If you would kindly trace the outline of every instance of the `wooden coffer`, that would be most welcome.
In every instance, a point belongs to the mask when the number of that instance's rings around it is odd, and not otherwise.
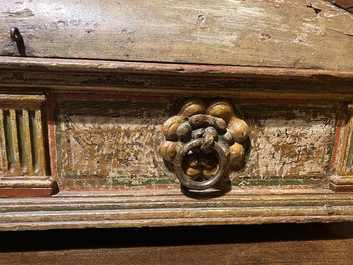
[[[309,6],[305,0],[283,1],[157,1],[56,1],[6,1],[0,7],[0,230],[102,227],[120,227],[249,224],[281,222],[333,222],[353,220],[353,52],[353,15],[325,1],[313,0]]]

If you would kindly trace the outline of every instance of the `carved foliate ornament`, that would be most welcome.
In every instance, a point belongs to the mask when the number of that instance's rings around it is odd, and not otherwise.
[[[244,121],[236,116],[230,103],[222,100],[214,102],[207,106],[201,99],[193,99],[186,102],[178,114],[168,119],[163,125],[163,133],[166,139],[161,145],[160,152],[165,162],[172,165],[170,168],[176,175],[183,186],[190,189],[201,190],[212,187],[221,179],[228,174],[229,169],[235,168],[243,164],[245,153],[243,144],[248,137],[249,133],[249,127]]]

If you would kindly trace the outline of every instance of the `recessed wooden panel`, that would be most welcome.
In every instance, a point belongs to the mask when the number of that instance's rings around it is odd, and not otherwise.
[[[334,106],[318,107],[303,106],[267,105],[245,105],[240,107],[247,117],[251,128],[251,148],[246,165],[243,171],[235,174],[240,185],[260,184],[295,184],[305,184],[322,182],[326,178],[331,157],[332,147],[335,135],[335,127],[337,115],[337,111]]]
[[[161,131],[161,126],[166,119],[175,114],[168,110],[169,101],[153,102],[143,102],[113,101],[107,102],[91,101],[63,101],[58,104],[56,110],[57,173],[61,189],[83,189],[87,190],[116,189],[136,187],[143,188],[153,188],[178,187],[179,183],[174,175],[167,171],[159,152],[159,146],[164,137]],[[247,158],[243,167],[229,173],[233,186],[266,185],[321,185],[326,183],[334,140],[337,118],[339,111],[337,106],[326,105],[322,106],[307,105],[289,106],[283,105],[246,104],[239,104],[240,113],[249,124],[251,133],[250,141],[246,146]]]
[[[121,188],[125,186],[152,186],[157,183],[164,184],[172,183],[176,184],[175,178],[164,173],[164,164],[158,150],[160,142],[163,138],[161,128],[164,120],[168,118],[167,102],[155,103],[109,102],[90,102],[63,102],[59,104],[57,118],[57,142],[59,146],[57,163],[59,176],[64,189],[69,188],[100,189]]]

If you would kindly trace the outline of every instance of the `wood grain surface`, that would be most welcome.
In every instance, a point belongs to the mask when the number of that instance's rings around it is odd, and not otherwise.
[[[7,93],[20,92],[26,94],[52,92],[76,92],[88,94],[99,94],[103,97],[108,98],[113,94],[126,95],[126,94],[156,96],[208,97],[272,99],[280,99],[301,100],[305,99],[351,101],[353,97],[351,91],[353,76],[353,71],[344,71],[288,68],[250,67],[210,65],[201,65],[162,63],[151,63],[93,60],[62,59],[11,57],[3,56],[0,61],[0,90]]]
[[[234,0],[212,1],[165,1],[155,0],[142,3],[137,0],[107,1],[97,0],[86,2],[63,0],[54,4],[50,0],[36,1],[9,1],[3,1],[0,10],[0,55],[6,56],[19,55],[16,45],[11,39],[9,32],[11,27],[18,27],[23,36],[28,57],[85,58],[136,61],[215,64],[230,65],[303,68],[341,70],[353,70],[353,56],[348,47],[353,45],[352,30],[353,15],[327,2],[318,0],[267,1],[246,1]]]
[[[310,264],[353,264],[353,255],[351,249],[353,242],[353,228],[352,223],[339,223],[335,224],[286,224],[251,226],[233,226],[161,228],[111,229],[55,230],[31,232],[0,232],[0,264],[5,265],[26,264],[33,265],[46,263],[51,264],[83,264],[87,265],[94,264],[165,264],[169,265],[180,264]]]

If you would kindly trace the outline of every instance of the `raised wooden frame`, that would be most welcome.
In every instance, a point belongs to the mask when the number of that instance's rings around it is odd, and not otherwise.
[[[275,101],[292,102],[309,101],[319,104],[325,101],[336,102],[343,115],[336,127],[336,139],[334,147],[332,164],[333,172],[326,186],[316,186],[284,188],[280,186],[266,187],[259,186],[233,190],[225,195],[215,193],[185,196],[178,188],[149,190],[83,191],[60,191],[55,195],[45,198],[27,198],[30,196],[49,196],[54,190],[50,187],[50,193],[40,193],[36,184],[23,193],[1,194],[26,196],[26,198],[0,198],[0,230],[68,228],[191,225],[232,224],[254,224],[274,222],[333,222],[353,220],[353,196],[350,189],[353,185],[352,180],[342,170],[347,163],[347,148],[350,144],[351,120],[346,104],[353,100],[352,86],[353,72],[346,72],[323,70],[307,70],[272,68],[200,65],[76,60],[23,58],[2,57],[0,63],[0,92],[5,95],[19,94],[23,96],[30,95],[45,95],[51,97],[59,94],[68,98],[74,93],[79,94],[108,96],[118,94],[127,100],[137,96],[163,96],[167,98],[184,97],[197,97],[212,98],[221,97],[253,100],[256,104],[265,101],[270,103]],[[45,178],[47,188],[55,185],[49,174]],[[24,178],[16,180],[19,186],[34,182]],[[0,184],[7,183],[4,177],[0,177]],[[336,187],[341,184],[345,185],[342,190]],[[329,184],[335,188],[336,192],[329,189]],[[48,144],[53,145],[52,139],[48,139]]]

